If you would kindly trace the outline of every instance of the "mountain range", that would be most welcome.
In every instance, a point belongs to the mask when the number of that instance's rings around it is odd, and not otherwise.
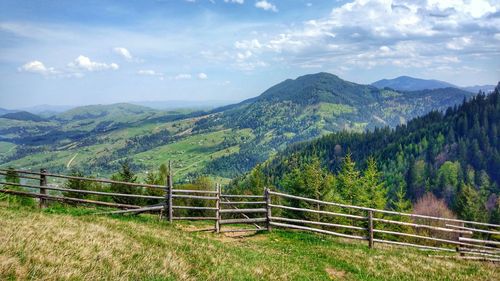
[[[479,85],[464,87],[460,87],[447,82],[431,79],[422,79],[406,76],[402,76],[392,79],[383,79],[370,84],[380,89],[389,88],[400,91],[416,91],[428,89],[436,89],[452,87],[475,93],[477,93],[480,91],[488,93],[492,92],[495,88],[495,85]]]
[[[358,132],[384,126],[394,127],[433,110],[443,110],[472,97],[474,93],[452,87],[414,91],[401,91],[350,82],[328,73],[318,73],[286,80],[270,88],[258,96],[241,102],[207,111],[193,109],[189,110],[166,111],[132,104],[95,105],[74,108],[64,112],[38,119],[25,113],[0,117],[0,162],[2,167],[36,168],[45,167],[56,172],[65,172],[69,169],[77,168],[89,174],[107,174],[115,172],[121,160],[129,159],[135,169],[143,174],[172,159],[177,179],[188,179],[201,173],[224,178],[232,178],[247,171],[270,156],[285,149],[289,144],[308,140],[340,130]]]

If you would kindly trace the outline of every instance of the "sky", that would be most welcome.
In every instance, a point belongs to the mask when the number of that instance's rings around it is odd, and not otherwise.
[[[366,84],[385,78],[392,78],[403,75],[442,80],[461,86],[497,83],[500,79],[500,0],[354,0],[348,1],[324,0],[116,0],[63,1],[55,0],[0,0],[0,108],[20,108],[43,104],[60,105],[74,105],[140,101],[238,101],[258,95],[271,86],[286,79],[317,72],[329,72],[349,81]]]

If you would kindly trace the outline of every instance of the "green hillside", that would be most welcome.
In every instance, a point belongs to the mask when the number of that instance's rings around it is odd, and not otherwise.
[[[374,87],[345,81],[334,75],[325,72],[287,80],[272,87],[259,96],[240,103],[205,112],[174,111],[167,112],[130,104],[96,105],[75,108],[42,120],[15,120],[0,117],[0,141],[12,144],[7,153],[0,153],[0,167],[13,166],[20,168],[37,168],[45,167],[55,172],[66,172],[75,168],[82,170],[87,174],[109,175],[118,169],[120,161],[130,160],[134,169],[143,175],[168,160],[173,160],[177,179],[188,179],[200,174],[232,178],[242,174],[277,152],[284,150],[289,144],[312,139],[338,130],[359,131],[387,125],[394,126],[432,110],[440,110],[460,102],[473,94],[452,88],[414,92],[398,92],[387,89],[380,90]]]

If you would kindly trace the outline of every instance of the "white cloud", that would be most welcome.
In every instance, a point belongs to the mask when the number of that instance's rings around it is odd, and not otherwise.
[[[204,80],[208,79],[208,78],[207,74],[206,74],[202,72],[203,73],[199,73],[198,76],[199,79]]]
[[[250,50],[262,49],[262,44],[257,39],[253,39],[251,40],[236,41],[235,44],[234,44],[237,49]]]
[[[367,69],[382,65],[392,65],[400,67],[424,68],[442,66],[454,66],[464,61],[463,56],[489,56],[493,53],[498,54],[497,40],[500,39],[500,18],[493,14],[500,12],[500,1],[494,0],[489,1],[483,0],[474,1],[460,0],[354,0],[333,9],[327,17],[308,21],[300,25],[290,25],[279,33],[262,35],[258,38],[239,40],[234,43],[234,56],[240,68],[251,68],[273,60],[278,53],[284,60],[281,64],[290,64],[302,67],[321,66],[351,69],[355,67]],[[272,9],[266,4],[260,4],[261,8]]]
[[[52,67],[47,67],[40,61],[36,60],[34,61],[30,61],[18,68],[18,71],[34,73],[44,75],[50,75],[60,73],[57,71]]]
[[[240,53],[242,52],[237,53],[236,56],[239,61],[241,61],[245,60],[253,56],[252,52],[247,50],[247,51]]]
[[[115,70],[119,69],[119,65],[115,63],[112,63],[108,64],[99,62],[91,61],[90,58],[86,57],[87,56],[80,55],[72,62],[68,64],[69,67],[88,71],[96,71],[111,70]]]
[[[185,80],[190,79],[193,77],[191,76],[193,75],[189,74],[182,73],[177,75],[172,79],[177,80]]]
[[[461,37],[457,38],[453,38],[450,42],[449,41],[446,45],[447,48],[451,50],[461,50],[465,48],[473,42],[470,41],[472,41],[470,37]]]
[[[133,58],[131,54],[126,48],[122,47],[116,47],[112,50],[117,54],[121,56],[127,60],[132,60]]]
[[[164,74],[155,71],[153,70],[147,69],[149,70],[139,70],[137,73],[137,74],[147,76],[161,76]]]
[[[269,2],[266,1],[268,0],[260,0],[262,1],[258,1],[255,3],[255,7],[268,11],[278,12],[278,11],[277,7],[273,4]]]
[[[244,4],[244,0],[224,0],[225,3],[231,3]]]

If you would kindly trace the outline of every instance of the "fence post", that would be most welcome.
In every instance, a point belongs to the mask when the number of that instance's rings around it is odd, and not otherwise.
[[[40,187],[48,186],[47,185],[47,178],[45,174],[47,171],[47,170],[43,168],[41,169],[40,170]],[[45,198],[41,197],[39,203],[39,207],[42,208],[46,208],[47,206],[47,202]],[[45,195],[47,194],[47,190],[44,188],[40,188],[39,192],[41,195]]]
[[[264,194],[266,202],[266,216],[267,230],[270,231],[272,230],[271,225],[271,216],[272,218],[271,208],[270,203],[271,205],[271,196],[269,193],[269,188],[266,187],[265,190],[265,194]]]
[[[220,202],[221,194],[221,188],[220,184],[216,184],[216,193],[217,191],[216,198],[216,220],[215,227],[216,233],[219,233],[220,231],[220,212],[221,206]]]
[[[161,218],[160,216],[161,219],[164,218],[168,219],[168,214],[169,196],[169,182],[170,172],[168,171],[164,182],[166,190],[165,189],[164,207],[160,214]]]
[[[369,210],[368,213],[368,240],[369,248],[373,248],[374,244],[373,239],[374,239],[373,222],[373,211]]]
[[[173,197],[172,199],[173,191],[173,181],[172,176],[173,178],[172,171],[171,163],[169,160],[169,164],[168,183],[168,192],[167,196],[168,204],[168,219],[170,223],[173,222]]]
[[[465,253],[461,252],[460,249],[460,245],[457,245],[456,247],[456,251],[458,252],[460,256],[465,256]],[[459,233],[457,239],[458,242],[460,242],[460,237],[463,237],[463,234],[461,233]],[[463,227],[466,225],[463,223],[461,223],[461,226]]]

